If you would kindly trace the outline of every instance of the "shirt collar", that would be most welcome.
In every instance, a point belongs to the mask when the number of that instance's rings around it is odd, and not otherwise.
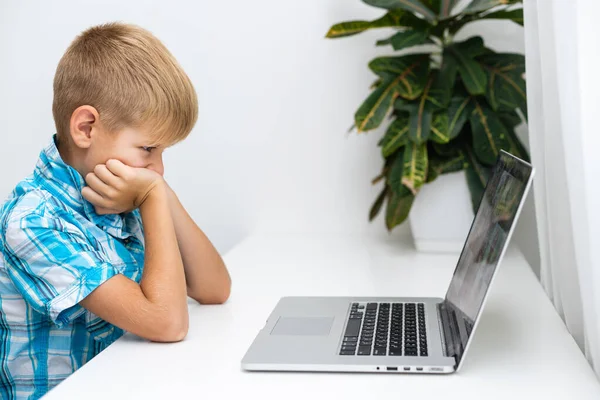
[[[56,134],[54,134],[48,144],[40,153],[35,169],[34,174],[45,188],[60,200],[79,213],[84,215],[88,220],[96,225],[112,236],[120,238],[125,238],[134,234],[126,232],[127,225],[125,218],[129,213],[101,215],[97,214],[93,205],[82,196],[81,191],[86,185],[84,180],[80,173],[72,167],[66,164],[62,159],[56,145]]]

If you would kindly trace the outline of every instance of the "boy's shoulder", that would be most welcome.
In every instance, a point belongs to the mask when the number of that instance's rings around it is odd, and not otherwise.
[[[18,183],[6,200],[0,206],[0,229],[4,231],[10,223],[18,222],[31,215],[46,216],[49,209],[64,208],[60,201],[34,179],[31,175]]]

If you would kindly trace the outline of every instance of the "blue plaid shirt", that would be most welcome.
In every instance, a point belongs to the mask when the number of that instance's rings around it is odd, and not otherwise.
[[[41,152],[33,174],[21,181],[0,209],[0,399],[37,399],[59,383],[125,333],[77,304],[100,285],[117,274],[121,274],[137,282],[141,280],[144,262],[144,242],[142,221],[138,210],[118,215],[98,215],[91,204],[80,195],[85,182],[77,171],[63,162],[57,149],[54,135],[51,141]]]

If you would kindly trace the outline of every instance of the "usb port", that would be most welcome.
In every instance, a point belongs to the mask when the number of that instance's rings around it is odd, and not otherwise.
[[[404,367],[404,371],[409,371],[412,369],[409,367]]]
[[[417,367],[416,370],[419,371],[423,371],[423,367]]]
[[[389,371],[397,371],[398,369],[398,367],[387,367],[386,369]]]

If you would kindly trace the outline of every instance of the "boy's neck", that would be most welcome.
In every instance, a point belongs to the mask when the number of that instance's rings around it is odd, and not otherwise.
[[[58,144],[57,142],[56,146],[60,156],[62,160],[65,164],[70,166],[76,170],[82,177],[84,176],[80,169],[75,165],[74,164],[72,159],[71,158],[71,152],[69,152],[67,148],[68,147],[63,144]]]

